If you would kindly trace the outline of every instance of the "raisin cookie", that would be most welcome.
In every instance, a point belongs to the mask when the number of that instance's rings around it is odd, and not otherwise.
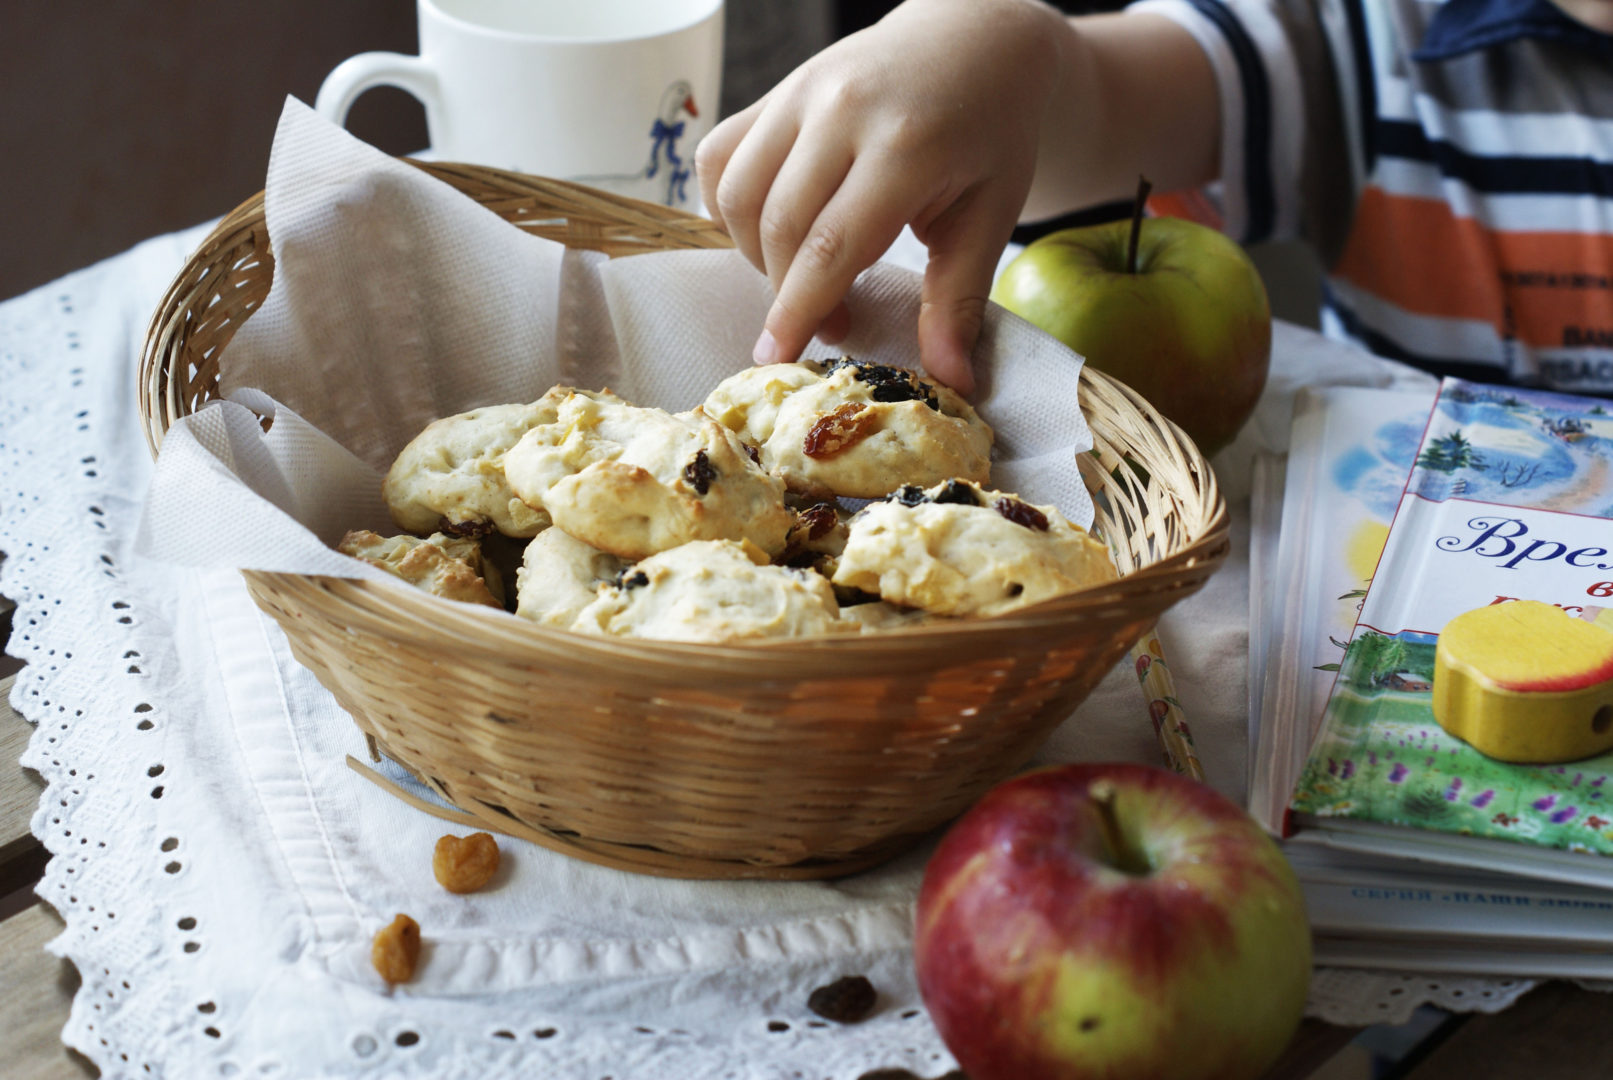
[[[504,469],[512,491],[532,508],[547,511],[555,526],[596,548],[627,559],[639,559],[695,540],[748,539],[771,555],[781,552],[794,517],[784,505],[784,485],[757,465],[731,431],[709,420],[699,409],[679,415],[577,393],[561,402],[554,422],[532,428],[505,454]]]
[[[866,634],[933,624],[945,618],[919,608],[902,607],[883,600],[841,606],[840,617],[842,623],[853,626],[861,633]]]
[[[339,551],[387,571],[407,582],[432,594],[450,599],[502,608],[502,587],[495,575],[490,581],[485,575],[495,574],[490,565],[484,564],[476,541],[437,533],[426,539],[410,536],[383,537],[367,529],[347,532],[337,547]]]
[[[792,510],[794,521],[786,537],[786,548],[775,560],[778,564],[801,568],[812,568],[828,577],[832,576],[836,560],[844,548],[849,532],[850,514],[833,502],[815,502],[808,506]]]
[[[532,537],[549,525],[548,515],[518,499],[505,480],[503,462],[506,452],[534,427],[553,422],[560,403],[573,394],[620,402],[614,394],[555,387],[534,403],[493,405],[446,417],[430,424],[406,446],[394,462],[383,484],[383,496],[397,525],[421,535],[441,529],[461,535],[475,535],[492,530],[514,537]]]
[[[827,579],[812,571],[769,565],[765,554],[748,542],[719,540],[692,542],[642,560],[622,573],[618,584],[601,588],[599,597],[579,614],[572,629],[601,634],[705,642],[855,632],[855,626],[840,622],[834,593]]]
[[[516,573],[517,597],[517,615],[548,626],[570,627],[580,611],[595,600],[600,584],[614,583],[628,563],[572,537],[558,528],[551,528],[541,533],[527,545],[521,567]]]
[[[954,476],[984,482],[989,475],[993,431],[958,393],[905,370],[847,358],[827,364],[804,362],[752,368],[726,379],[711,392],[702,408],[709,416],[734,431],[745,444],[757,447],[762,465],[783,479],[790,492],[816,497],[879,498],[905,484],[928,486]]]
[[[905,487],[881,502],[868,504],[854,518],[833,579],[835,585],[860,589],[893,603],[950,616],[983,616],[997,614],[1116,578],[1116,572],[1106,546],[1066,520],[1055,508],[1031,506],[1013,495],[982,489],[979,485],[955,479],[928,489]]]

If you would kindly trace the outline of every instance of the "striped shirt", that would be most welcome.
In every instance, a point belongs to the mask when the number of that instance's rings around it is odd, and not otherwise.
[[[1545,0],[1143,0],[1128,10],[1160,12],[1188,30],[1205,50],[1217,78],[1223,121],[1220,182],[1210,193],[1224,230],[1246,243],[1300,237],[1318,249],[1325,267],[1323,331],[1441,374],[1597,393],[1613,393],[1613,38],[1574,21]]]

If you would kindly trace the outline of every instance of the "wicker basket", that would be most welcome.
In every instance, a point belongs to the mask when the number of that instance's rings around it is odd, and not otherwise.
[[[1022,766],[1163,610],[1198,589],[1227,553],[1227,514],[1213,473],[1192,443],[1134,392],[1087,367],[1080,386],[1097,451],[1081,465],[1100,506],[1096,526],[1110,541],[1124,576],[1114,583],[993,619],[859,637],[714,646],[577,635],[516,619],[490,620],[419,591],[353,580],[251,571],[244,573],[254,600],[283,626],[295,654],[341,702],[377,749],[409,769],[460,813],[412,800],[442,817],[517,836],[602,864],[663,875],[716,878],[809,878],[849,873],[888,860]],[[154,315],[142,359],[139,403],[154,453],[170,424],[217,395],[218,355],[269,290],[273,268],[260,193],[225,219],[192,257]],[[658,249],[728,247],[729,240],[704,219],[565,183],[463,164],[418,165],[519,226],[565,244],[619,255]]]

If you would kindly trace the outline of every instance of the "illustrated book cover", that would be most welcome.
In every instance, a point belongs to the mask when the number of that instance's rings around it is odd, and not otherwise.
[[[1440,727],[1432,708],[1436,643],[1442,627],[1463,612],[1519,600],[1541,601],[1593,621],[1613,595],[1613,416],[1598,399],[1445,380],[1424,433],[1380,559],[1334,681],[1320,728],[1290,802],[1293,828],[1321,830],[1335,846],[1592,886],[1613,887],[1613,830],[1613,752],[1571,762],[1528,766],[1495,760]]]
[[[1446,385],[1437,410],[1433,391],[1330,388],[1303,392],[1297,401],[1288,458],[1257,462],[1251,548],[1251,814],[1278,835],[1306,893],[1319,962],[1340,966],[1502,975],[1607,978],[1613,974],[1613,897],[1568,818],[1561,848],[1492,837],[1474,840],[1459,821],[1450,832],[1424,827],[1430,798],[1482,812],[1503,796],[1484,770],[1519,767],[1485,761],[1458,777],[1464,750],[1434,723],[1427,693],[1432,663],[1413,648],[1379,657],[1364,694],[1351,690],[1347,667],[1373,657],[1359,645],[1349,657],[1347,643],[1382,629],[1367,614],[1397,607],[1377,597],[1366,607],[1373,580],[1400,582],[1391,590],[1402,608],[1411,606],[1424,568],[1384,545],[1406,496],[1437,504],[1477,495],[1478,511],[1545,500],[1551,513],[1569,496],[1583,527],[1606,530],[1613,497],[1602,507],[1589,492],[1605,467],[1585,444],[1599,426],[1598,402],[1568,398],[1569,423],[1559,402],[1533,404],[1541,413],[1523,412],[1524,392]],[[1331,796],[1373,778],[1389,799],[1365,787],[1360,816],[1309,812],[1288,802],[1302,773],[1310,787]],[[1328,709],[1337,689],[1383,705],[1417,702],[1415,729],[1386,730],[1397,709],[1367,721]],[[1556,786],[1584,792],[1581,803],[1600,803],[1598,776],[1525,769],[1529,791]],[[1613,616],[1589,595],[1578,616],[1608,624]],[[1379,804],[1407,791],[1423,795],[1378,820]],[[1612,814],[1576,811],[1577,830],[1595,829]],[[1552,814],[1533,810],[1551,791],[1539,791],[1524,804],[1550,827]],[[1461,452],[1462,442],[1474,437],[1501,450]],[[1410,754],[1442,737],[1441,753]],[[1402,618],[1395,628],[1435,625]],[[1418,459],[1426,476],[1408,482]],[[1371,745],[1374,729],[1392,745]],[[1558,815],[1575,804],[1551,803]],[[1416,769],[1421,787],[1406,787]]]

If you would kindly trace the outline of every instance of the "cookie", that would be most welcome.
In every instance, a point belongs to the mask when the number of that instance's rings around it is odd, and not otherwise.
[[[759,467],[733,433],[708,419],[699,409],[679,415],[586,395],[573,395],[561,403],[554,421],[529,430],[504,456],[504,470],[512,491],[529,506],[547,512],[556,527],[594,547],[626,559],[638,559],[697,540],[748,539],[772,556],[782,551],[794,516],[783,506],[784,485]]]
[[[432,594],[454,600],[502,608],[501,590],[496,580],[490,584],[483,576],[484,565],[475,540],[437,533],[426,539],[410,536],[383,537],[371,530],[348,531],[337,547],[339,551],[387,571],[407,582]]]
[[[792,509],[794,522],[787,534],[785,549],[774,561],[780,564],[800,568],[812,568],[827,577],[832,577],[837,558],[844,548],[848,535],[850,514],[832,502],[816,502],[798,509]]]
[[[573,629],[602,634],[687,641],[719,641],[845,633],[853,627],[840,621],[833,591],[827,579],[812,571],[769,565],[764,554],[752,544],[727,540],[693,542],[646,558],[623,572],[619,584],[602,588],[599,597],[578,615]]]
[[[983,489],[977,484],[955,479],[931,488],[905,487],[881,502],[869,504],[855,515],[833,578],[835,586],[860,589],[896,604],[949,616],[987,616],[1001,613],[1116,578],[1116,572],[1106,546],[1066,520],[1053,506],[1034,507],[1012,495]]]
[[[956,476],[984,483],[989,473],[993,431],[961,396],[945,386],[928,382],[909,371],[847,358],[826,365],[806,362],[752,368],[726,379],[713,390],[702,407],[710,417],[734,431],[743,443],[756,447],[762,465],[783,480],[791,492],[817,497],[878,498],[906,484],[928,486]]]
[[[549,524],[548,515],[518,499],[504,478],[503,456],[526,432],[539,425],[553,422],[560,402],[575,393],[619,402],[614,394],[555,387],[534,403],[493,405],[436,420],[415,437],[396,458],[383,484],[383,495],[394,521],[402,528],[420,535],[442,530],[471,536],[491,530],[515,537],[532,537]]]
[[[559,627],[570,627],[579,612],[595,600],[599,585],[614,582],[628,563],[572,537],[558,528],[550,528],[541,533],[527,545],[521,568],[516,572],[517,602],[516,614],[544,625]]]
[[[944,617],[921,609],[903,607],[881,600],[840,607],[840,618],[842,623],[856,627],[860,633],[875,633],[936,623]]]

